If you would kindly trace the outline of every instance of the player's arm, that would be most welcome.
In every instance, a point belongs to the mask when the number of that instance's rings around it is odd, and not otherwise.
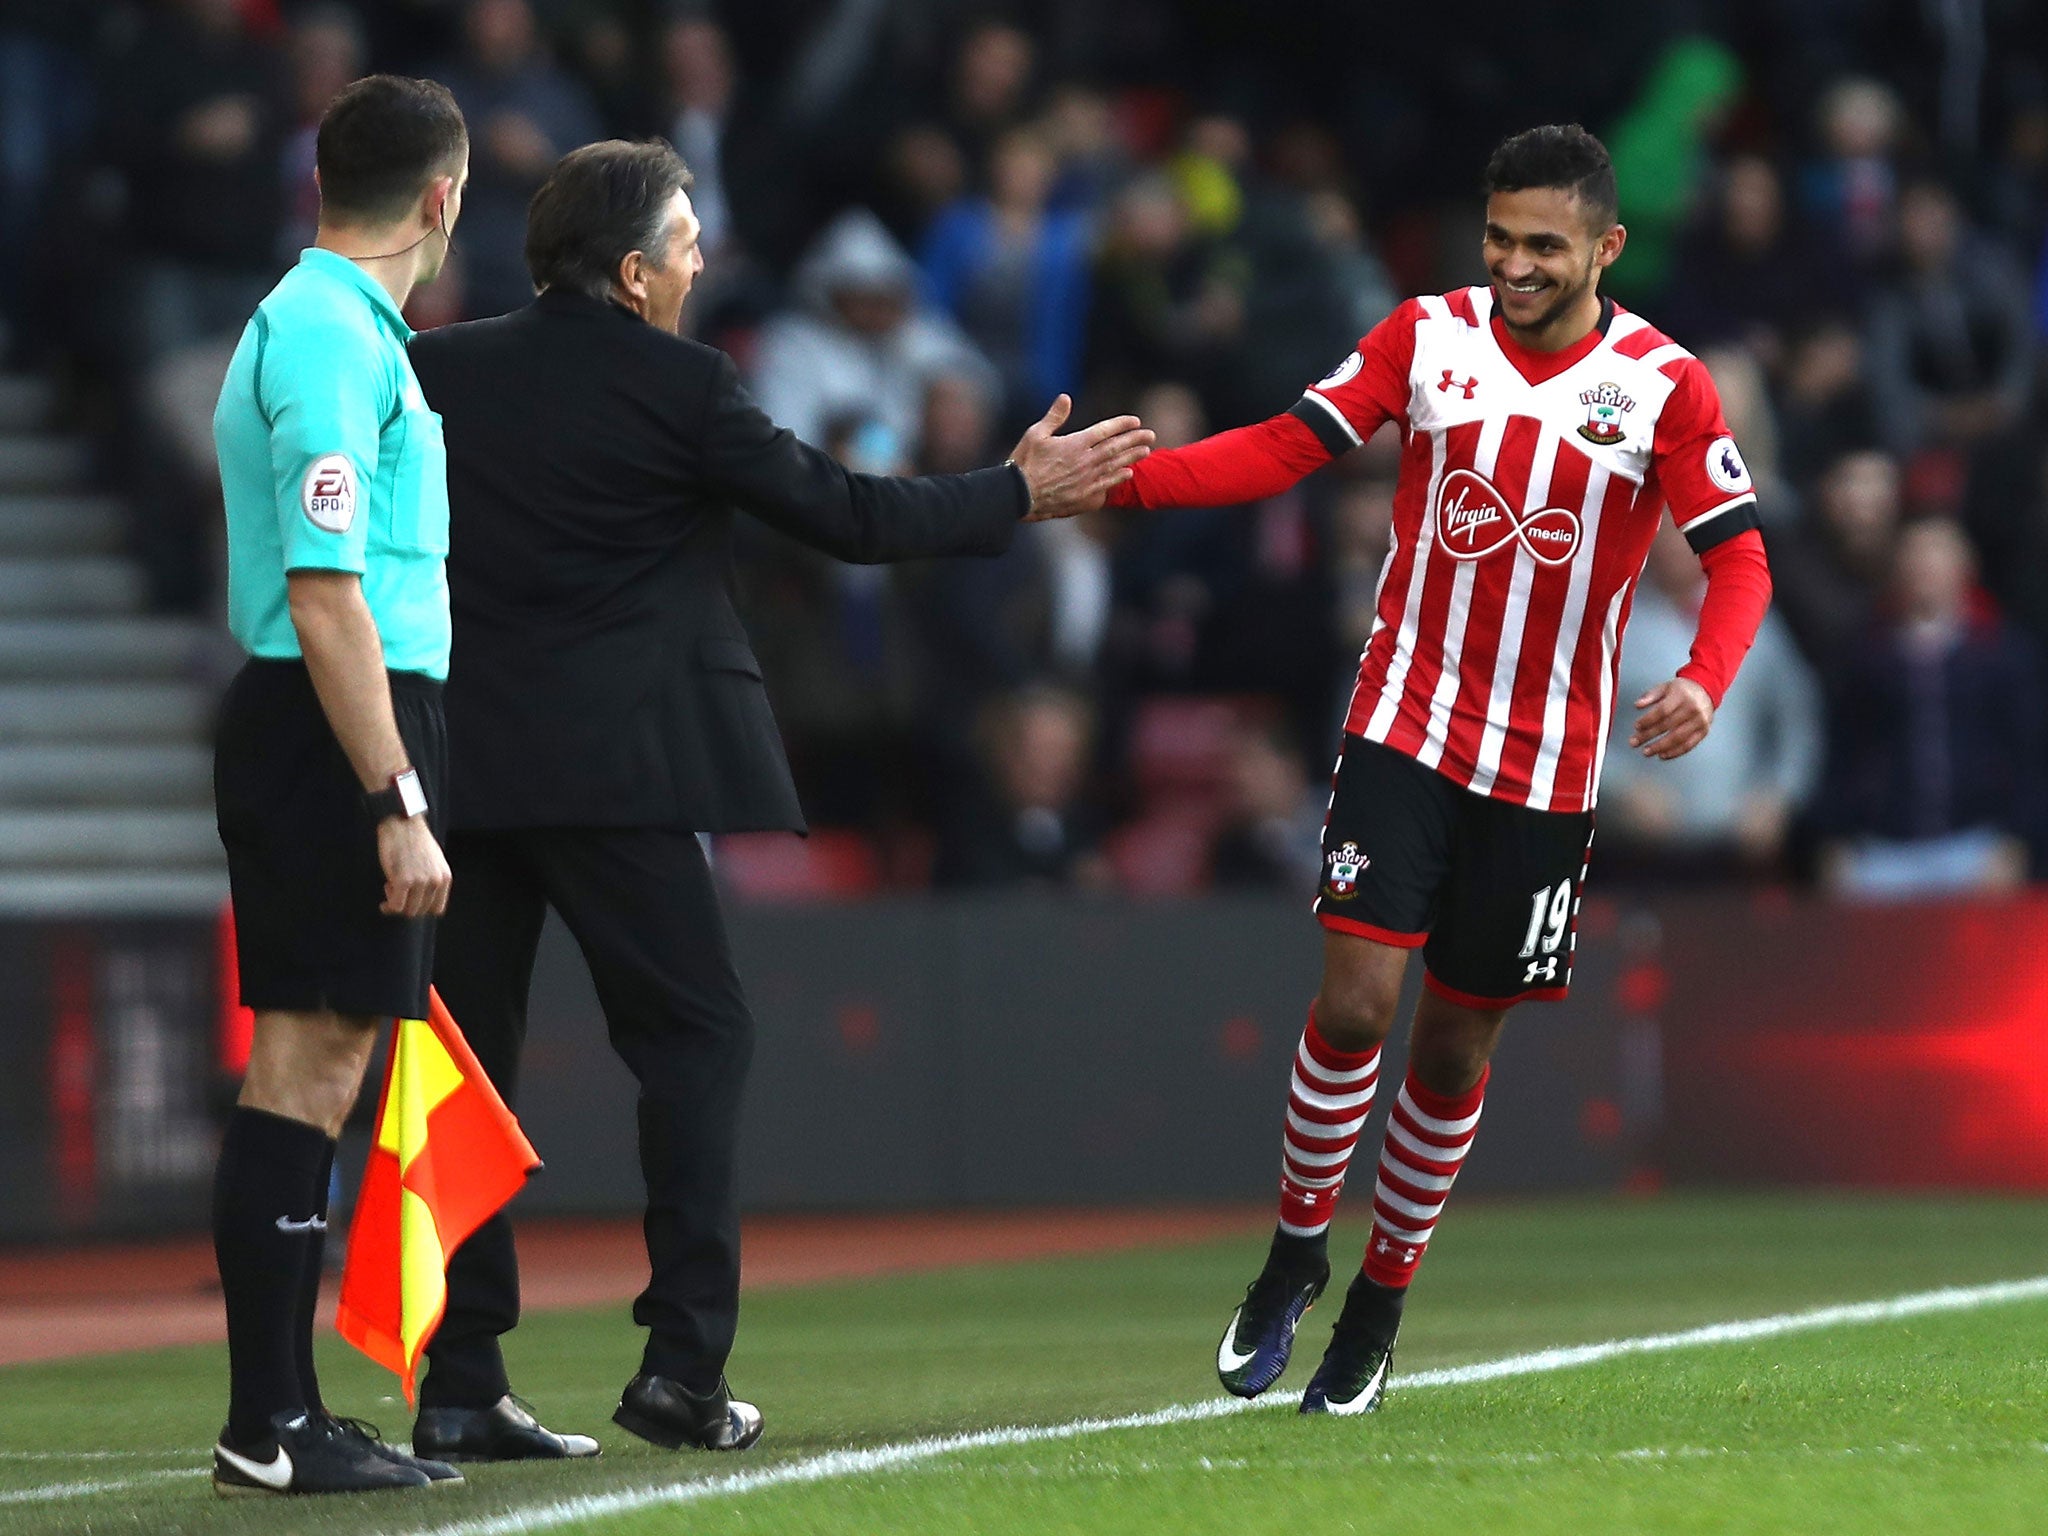
[[[1423,311],[1411,300],[1373,330],[1333,373],[1309,388],[1291,409],[1264,421],[1220,433],[1181,448],[1156,451],[1134,467],[1131,479],[1110,492],[1107,504],[1151,508],[1234,505],[1274,496],[1369,438],[1387,419],[1405,419],[1416,322]]]
[[[411,764],[395,721],[381,641],[361,586],[367,551],[368,487],[377,468],[379,439],[386,404],[355,368],[296,366],[279,356],[259,380],[259,400],[270,421],[273,482],[292,620],[313,686],[330,726],[365,791],[381,790]],[[438,915],[445,908],[450,881],[448,865],[423,816],[395,816],[378,822],[377,841],[387,887],[381,911],[407,917]],[[353,349],[339,337],[332,348],[299,348],[297,356],[347,357]]]
[[[1689,658],[1672,681],[1652,689],[1634,702],[1640,712],[1629,745],[1665,761],[1684,755],[1706,738],[1714,715],[1756,637],[1769,603],[1771,584],[1751,479],[1726,428],[1711,380],[1696,359],[1683,361],[1677,388],[1659,421],[1654,451],[1655,471],[1671,505],[1673,518],[1699,558],[1708,581]]]

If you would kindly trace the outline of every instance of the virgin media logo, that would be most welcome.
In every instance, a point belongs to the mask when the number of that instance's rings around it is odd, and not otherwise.
[[[1439,544],[1455,559],[1477,560],[1512,544],[1519,544],[1533,559],[1546,565],[1561,565],[1571,561],[1580,540],[1582,526],[1576,513],[1562,507],[1547,508],[1524,517],[1513,509],[1498,488],[1476,471],[1462,468],[1449,471],[1442,480],[1437,497],[1437,527]]]

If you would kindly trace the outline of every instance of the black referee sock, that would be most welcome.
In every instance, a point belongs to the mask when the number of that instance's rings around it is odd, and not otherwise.
[[[316,1330],[320,1286],[323,1278],[326,1240],[325,1223],[329,1213],[336,1145],[332,1139],[325,1141],[325,1150],[318,1176],[313,1211],[323,1226],[309,1235],[302,1272],[294,1328],[298,1381],[307,1409],[317,1412],[325,1409],[317,1379],[313,1343]]]
[[[260,1445],[269,1439],[273,1414],[303,1411],[308,1405],[299,1381],[297,1332],[302,1279],[324,1220],[325,1185],[321,1177],[334,1143],[318,1128],[260,1110],[238,1107],[229,1120],[216,1173],[213,1216],[215,1251],[224,1295],[230,1356],[231,1388],[228,1430],[235,1444]]]

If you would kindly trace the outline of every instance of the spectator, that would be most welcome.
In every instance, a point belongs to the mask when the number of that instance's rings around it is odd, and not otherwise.
[[[1892,566],[1896,536],[1901,517],[1901,475],[1897,460],[1876,449],[1843,454],[1829,469],[1818,486],[1816,518],[1769,530],[1770,556],[1777,606],[1808,658],[1830,671],[1840,662],[1850,642],[1868,626]]]
[[[1116,134],[1113,106],[1103,92],[1070,82],[1056,89],[1047,107],[1042,129],[1059,165],[1051,206],[1093,216],[1100,211],[1131,172],[1130,160]]]
[[[91,132],[93,102],[88,62],[92,33],[100,18],[73,0],[11,0],[0,23],[0,361],[6,360],[6,323],[30,319],[26,275],[36,228],[40,222],[55,173]]]
[[[1948,519],[1923,519],[1900,536],[1892,593],[1897,611],[1870,629],[1841,676],[1831,716],[1826,822],[1833,839],[1822,866],[1830,885],[1844,894],[1877,898],[2011,888],[2027,876],[2027,840],[2039,834],[2044,778],[2040,667],[2035,646],[1991,612],[1973,593],[1974,557],[1962,530]]]
[[[366,43],[358,13],[346,5],[321,1],[294,15],[287,44],[294,115],[283,153],[283,174],[287,213],[279,259],[286,264],[296,260],[298,252],[312,244],[318,220],[319,194],[314,175],[317,128],[326,108],[341,88],[365,73]]]
[[[1821,145],[1820,156],[1806,168],[1801,180],[1802,204],[1810,219],[1837,244],[1854,267],[1868,272],[1891,250],[1898,185],[1896,161],[1905,131],[1904,111],[1894,91],[1872,78],[1851,77],[1838,82],[1823,96],[1817,123]]]
[[[464,209],[465,288],[473,315],[486,316],[522,307],[534,296],[524,257],[526,210],[532,196],[563,153],[599,138],[602,129],[582,88],[547,58],[529,0],[470,0],[463,14],[466,51],[441,75],[463,110],[471,135],[471,176]]]
[[[984,732],[984,779],[942,837],[935,877],[940,884],[952,886],[1105,889],[1110,882],[1110,869],[1099,849],[1101,822],[1084,797],[1094,728],[1091,708],[1079,694],[1044,686],[1025,689],[993,709]]]
[[[1088,375],[1094,388],[1133,397],[1150,381],[1174,377],[1192,385],[1213,416],[1232,348],[1243,328],[1245,286],[1250,272],[1242,256],[1213,241],[1197,238],[1183,197],[1168,177],[1153,171],[1139,177],[1122,191],[1111,209],[1097,263],[1089,340]]]
[[[1037,45],[1027,33],[1004,20],[986,20],[971,27],[964,37],[948,83],[947,126],[964,156],[971,176],[989,171],[992,153],[1005,133],[1021,125],[1029,114],[1037,64]]]
[[[929,298],[954,318],[1003,376],[1005,428],[1028,425],[1056,393],[1077,393],[1089,294],[1087,228],[1083,215],[1047,207],[1057,169],[1048,141],[1034,130],[1013,130],[998,140],[990,156],[990,195],[964,199],[938,214],[919,254]]]
[[[2024,276],[2008,252],[1970,231],[1952,192],[1935,182],[1919,182],[1906,189],[1899,206],[1899,272],[1878,297],[1872,319],[1870,351],[1872,379],[1889,440],[1903,452],[1927,445],[1969,449],[2015,425],[2027,405],[2035,368],[2035,328]]]
[[[990,365],[950,320],[917,302],[917,267],[876,218],[865,210],[848,210],[821,235],[792,280],[798,307],[767,322],[759,335],[754,362],[754,388],[763,410],[807,442],[820,443],[828,422],[845,417],[869,417],[891,432],[907,457],[918,457],[926,392],[937,377],[957,375],[985,383],[992,395],[998,385]]]
[[[1816,243],[1788,219],[1783,184],[1776,167],[1761,155],[1740,155],[1725,164],[1695,234],[1675,252],[1675,275],[1662,306],[1671,311],[1670,325],[1696,348],[1714,343],[1741,344],[1774,374],[1785,366],[1793,339],[1825,301],[1841,302],[1838,286],[1846,269],[1839,263],[1828,265]],[[1754,457],[1747,438],[1743,438],[1745,457]],[[1631,225],[1631,261],[1635,234]]]
[[[1779,400],[1780,437],[1785,475],[1802,493],[1822,471],[1846,453],[1875,446],[1879,441],[1878,413],[1866,376],[1866,349],[1857,328],[1841,314],[1822,312],[1810,326],[1794,337],[1790,353],[1781,373],[1782,387]]]
[[[289,116],[283,60],[275,47],[249,33],[236,0],[170,0],[146,13],[137,31],[107,57],[100,93],[108,158],[125,183],[127,234],[137,257],[132,360],[141,365],[182,347],[239,329],[281,270],[278,254],[283,204],[278,148]]]
[[[1824,744],[1819,686],[1781,618],[1768,614],[1744,668],[1742,688],[1732,689],[1715,713],[1712,732],[1695,751],[1670,762],[1647,759],[1627,746],[1632,724],[1627,710],[1618,711],[1606,759],[1600,808],[1602,853],[1618,858],[1629,871],[1662,878],[1782,873],[1787,834],[1795,814],[1806,804],[1818,780]],[[1676,673],[1688,658],[1706,585],[1697,557],[1668,522],[1659,532],[1637,597],[1616,684],[1618,699],[1633,700]]]
[[[1727,46],[1707,37],[1689,36],[1673,40],[1651,64],[1638,97],[1607,137],[1617,178],[1625,193],[1625,210],[1629,232],[1629,260],[1613,268],[1606,281],[1625,302],[1656,301],[1664,295],[1672,275],[1675,245],[1684,223],[1693,216],[1707,170],[1704,146],[1742,87],[1743,67]]]
[[[773,129],[748,103],[725,30],[707,15],[683,13],[661,33],[660,132],[674,144],[695,176],[692,200],[701,222],[706,265],[694,288],[686,320],[696,334],[714,332],[742,311],[749,318],[770,308],[767,279],[754,259],[762,250],[780,251],[802,213],[803,184],[791,177],[781,163]]]
[[[921,242],[937,215],[967,194],[968,176],[966,157],[953,138],[937,125],[923,123],[907,126],[894,133],[884,152],[884,174],[878,208],[886,226],[899,238],[912,245]]]
[[[1311,792],[1302,759],[1276,731],[1242,727],[1232,744],[1229,766],[1230,809],[1211,851],[1210,876],[1213,886],[1228,890],[1270,890],[1309,897],[1314,891],[1322,869],[1321,833],[1326,796]]]

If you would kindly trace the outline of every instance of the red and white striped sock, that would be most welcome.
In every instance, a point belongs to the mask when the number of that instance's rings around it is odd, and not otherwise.
[[[1475,1085],[1460,1096],[1445,1096],[1430,1091],[1409,1071],[1389,1115],[1374,1197],[1374,1223],[1364,1262],[1366,1278],[1391,1289],[1406,1288],[1419,1265],[1453,1183],[1473,1141],[1491,1067],[1486,1068]]]
[[[1381,1052],[1378,1046],[1364,1052],[1341,1052],[1327,1043],[1319,1031],[1312,1008],[1293,1066],[1283,1143],[1283,1164],[1279,1210],[1280,1231],[1292,1237],[1320,1237],[1328,1228],[1354,1147],[1374,1101]]]

